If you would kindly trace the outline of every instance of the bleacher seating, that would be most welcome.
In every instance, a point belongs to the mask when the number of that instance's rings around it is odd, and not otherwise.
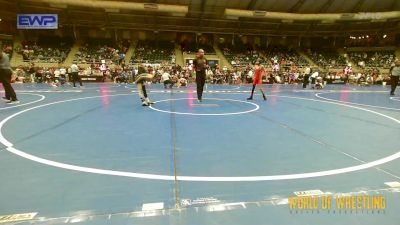
[[[255,51],[254,53],[252,46],[247,46],[243,44],[238,44],[234,45],[228,44],[224,43],[226,44],[220,44],[219,47],[222,51],[222,52],[228,61],[233,66],[242,66],[247,65],[257,60],[258,59],[258,55]]]
[[[89,39],[84,43],[75,56],[75,63],[101,63],[102,60],[105,60],[109,62],[118,63],[121,53],[126,53],[130,45],[130,40],[121,40],[116,42],[111,39]]]
[[[203,49],[205,52],[205,54],[215,54],[215,51],[211,43],[207,44],[203,44],[199,43],[196,44],[195,42],[191,42],[189,43],[181,44],[182,48],[182,52],[184,52],[190,54],[196,53],[198,50],[199,49]]]
[[[357,63],[358,65],[362,67],[377,68],[379,67],[384,68],[389,68],[394,61],[395,59],[395,52],[393,51],[374,51],[370,52],[348,52],[349,57],[351,58],[353,62]]]
[[[134,54],[131,59],[131,63],[164,63],[162,62],[174,63],[175,56],[174,45],[175,47],[174,42],[168,41],[139,41],[137,44]]]
[[[67,56],[72,46],[73,42],[72,38],[48,37],[39,37],[38,41],[22,41],[21,45],[22,44],[20,52],[22,54],[24,62],[37,62],[52,63],[63,62]]]
[[[300,67],[305,65],[308,63],[306,59],[297,53],[295,49],[280,45],[275,45],[277,46],[271,46],[267,48],[261,50],[261,53],[266,63],[271,62],[269,63],[274,64],[277,62],[282,66],[291,65],[295,65]]]
[[[283,46],[271,46],[266,48],[255,50],[250,46],[242,45],[244,44],[234,45],[220,45],[220,47],[228,61],[234,66],[242,66],[250,64],[253,64],[257,61],[263,64],[270,65],[277,63],[282,66],[291,65],[301,66],[307,64],[307,61],[302,57],[294,50]]]
[[[332,68],[343,68],[347,65],[345,56],[339,55],[337,51],[333,49],[307,49],[305,51],[314,62],[320,67],[325,69]]]

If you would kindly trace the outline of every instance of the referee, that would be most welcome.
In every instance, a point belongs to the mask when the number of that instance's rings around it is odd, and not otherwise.
[[[395,95],[395,91],[399,81],[400,73],[400,60],[396,60],[395,63],[395,65],[390,69],[391,81],[390,79],[391,85],[391,90],[390,95],[393,96]]]
[[[2,84],[4,88],[5,92],[5,97],[3,97],[3,100],[8,104],[18,104],[19,102],[17,98],[16,94],[12,86],[11,87],[11,82],[12,72],[8,55],[4,53],[2,49],[3,49],[2,45],[0,43],[0,81]]]
[[[79,67],[74,63],[73,63],[70,68],[71,72],[71,76],[73,84],[74,89],[76,86],[75,82],[79,82],[81,88],[83,85],[81,79],[79,76]]]
[[[206,71],[207,67],[208,67],[206,58],[204,56],[204,51],[203,49],[199,49],[196,55],[196,59],[194,61],[194,68],[196,72],[196,78],[197,90],[198,102],[202,102],[202,96],[206,78]]]
[[[311,69],[309,65],[307,65],[304,72],[303,83],[303,88],[306,88],[309,81],[310,73],[311,73]]]

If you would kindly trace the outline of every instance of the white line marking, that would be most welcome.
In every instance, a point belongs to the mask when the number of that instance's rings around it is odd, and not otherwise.
[[[0,223],[6,223],[22,221],[31,220],[35,218],[35,216],[39,213],[35,212],[31,212],[33,213],[23,213],[19,214],[3,215],[0,216]]]
[[[233,88],[228,89],[224,88],[220,89],[217,89],[217,91],[227,91],[238,90],[241,88],[238,86]],[[214,90],[210,90],[207,88],[204,90],[208,91],[212,91]]]
[[[7,109],[19,107],[32,104],[42,101],[45,99],[45,96],[39,94],[23,93],[18,93],[21,94],[32,95],[42,97],[39,99],[28,103],[20,104],[16,105],[2,108],[0,108],[0,112],[1,110],[5,110]]]
[[[1,130],[5,123],[10,119],[18,115],[31,110],[35,109],[40,108],[51,105],[62,103],[74,101],[88,99],[97,98],[101,98],[101,96],[93,96],[89,97],[85,97],[59,101],[48,103],[42,105],[36,106],[26,109],[20,111],[6,118],[0,122],[0,143],[1,143],[8,147],[13,145],[4,138],[2,133]],[[105,96],[114,96],[129,95],[133,95],[131,94],[116,94],[114,95],[102,95]]]
[[[75,93],[82,92],[82,90],[15,90],[16,93]]]
[[[126,85],[127,86],[123,86],[127,89],[138,89],[135,87],[130,87]]]
[[[160,210],[164,209],[164,202],[159,202],[155,203],[147,203],[142,205],[142,211],[156,210]]]
[[[94,96],[90,97],[80,98],[60,101],[41,105],[26,109],[9,116],[0,122],[0,142],[7,147],[7,151],[27,159],[43,164],[64,169],[89,173],[126,177],[159,180],[175,181],[175,176],[167,175],[150,174],[129,172],[109,170],[78,166],[52,161],[35,156],[14,148],[12,143],[10,142],[3,136],[2,129],[5,123],[11,119],[23,113],[34,109],[56,104],[86,99],[99,98],[103,96]],[[220,177],[200,176],[177,176],[176,178],[181,181],[215,182],[240,182],[244,181],[248,182],[253,181],[264,181],[285,180],[311,178],[341,174],[372,168],[400,158],[400,151],[396,152],[396,153],[380,159],[366,163],[359,164],[359,165],[336,169],[321,171],[304,173],[279,175],[259,176]],[[394,118],[381,113],[351,105],[327,101],[290,96],[284,96],[272,95],[276,97],[298,99],[343,106],[364,111],[384,117],[400,124],[400,120]],[[131,95],[129,94],[117,94],[115,95],[107,95],[110,96]]]
[[[321,93],[318,93],[314,95],[317,96],[315,97],[329,101],[337,102],[347,104],[363,106],[376,108],[385,109],[400,111],[400,109],[398,108],[394,108],[378,106],[364,104],[358,103],[349,102],[337,100],[327,98],[323,97],[320,96]],[[326,94],[327,93],[323,93],[324,94]]]
[[[400,188],[400,182],[385,182],[384,184],[392,188]]]
[[[192,104],[189,106],[200,107],[219,107],[219,105],[217,104]]]
[[[297,196],[317,196],[322,195],[325,193],[318,189],[315,190],[310,190],[302,191],[292,192]]]
[[[112,90],[105,90],[107,91],[99,90],[95,90],[98,92],[112,93],[113,91],[113,93],[116,92],[118,91]]]
[[[256,111],[260,108],[257,104],[250,102],[238,100],[229,99],[211,98],[205,98],[202,100],[211,100],[224,101],[228,101],[239,102],[249,104],[254,106],[256,107],[250,110],[238,112],[224,113],[195,113],[177,112],[173,112],[171,111],[158,109],[154,107],[154,105],[149,106],[149,108],[153,109],[153,110],[165,113],[175,114],[182,115],[189,115],[194,116],[192,115],[201,116],[218,116],[237,115],[241,114],[250,113]],[[154,102],[156,103],[168,101],[187,100],[191,100],[189,99],[196,100],[193,98],[180,98],[176,99],[168,99],[157,101]]]
[[[327,90],[321,89],[323,90],[319,89],[321,90],[317,90],[318,92],[331,93],[344,93],[342,92],[349,93],[380,93],[385,94],[383,93],[387,93],[390,91],[381,91],[365,90],[355,90],[357,89],[351,90]]]
[[[400,101],[400,98],[398,97],[390,97],[390,99],[396,101]]]

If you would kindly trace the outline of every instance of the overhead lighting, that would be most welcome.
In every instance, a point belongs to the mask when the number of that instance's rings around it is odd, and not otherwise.
[[[387,21],[387,19],[372,19],[371,22],[376,23],[388,22]]]
[[[331,24],[335,23],[335,20],[322,20],[321,23],[324,24]]]
[[[253,14],[253,16],[258,17],[264,17],[266,15],[266,11],[254,11]]]
[[[386,38],[388,36],[385,34],[384,33],[383,38]]]
[[[66,9],[69,7],[65,4],[52,4],[53,3],[49,4],[50,7],[57,8]]]
[[[159,8],[158,4],[152,3],[144,3],[144,8],[150,10],[155,10],[159,9]]]
[[[105,12],[112,13],[118,13],[121,11],[119,9],[115,9],[107,8],[106,7]]]
[[[237,20],[240,18],[237,16],[231,16],[227,15],[226,18],[232,20]]]
[[[172,13],[171,15],[175,17],[184,17],[187,15],[184,13]]]
[[[280,20],[284,23],[293,23],[294,21],[295,20],[286,19],[284,20]]]

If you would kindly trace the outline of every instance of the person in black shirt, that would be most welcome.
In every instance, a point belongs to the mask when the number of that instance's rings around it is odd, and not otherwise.
[[[2,84],[4,88],[5,92],[5,97],[1,98],[8,104],[18,104],[19,102],[17,98],[16,94],[11,84],[12,72],[9,59],[7,54],[2,51],[3,48],[0,42],[0,81]]]
[[[202,102],[202,96],[206,78],[206,70],[208,67],[206,58],[204,56],[204,51],[203,49],[199,49],[196,55],[196,58],[193,63],[194,67],[194,69],[196,72],[196,78],[197,90],[198,102]]]
[[[392,96],[396,95],[394,93],[398,84],[400,75],[400,60],[396,60],[394,65],[390,68],[390,73],[391,81],[390,79],[391,85],[391,90],[390,95]]]

